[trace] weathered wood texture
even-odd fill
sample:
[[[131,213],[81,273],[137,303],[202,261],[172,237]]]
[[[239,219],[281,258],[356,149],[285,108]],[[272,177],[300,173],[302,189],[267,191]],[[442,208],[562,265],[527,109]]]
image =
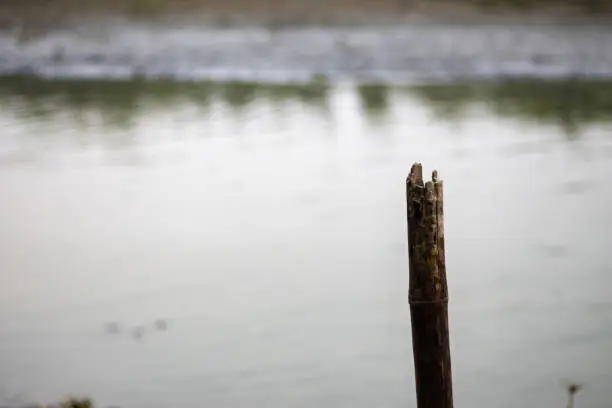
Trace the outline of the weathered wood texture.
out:
[[[449,408],[453,407],[451,365],[448,322],[448,291],[446,278],[443,221],[443,183],[437,179],[437,172],[433,172],[432,181],[423,182],[422,165],[415,162],[407,179],[407,204],[409,263],[409,301],[411,314],[413,347],[417,401],[417,408]]]

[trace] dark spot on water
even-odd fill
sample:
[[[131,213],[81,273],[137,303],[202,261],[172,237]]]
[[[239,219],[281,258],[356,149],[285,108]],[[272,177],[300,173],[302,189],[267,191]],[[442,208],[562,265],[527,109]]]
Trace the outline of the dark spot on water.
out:
[[[569,252],[567,247],[557,244],[544,244],[539,246],[538,251],[552,258],[560,258],[566,256]]]
[[[560,191],[564,194],[572,195],[577,194],[582,194],[586,192],[592,188],[592,183],[585,181],[581,181],[578,180],[574,181],[568,181],[563,184]]]
[[[581,390],[582,389],[582,385],[576,384],[570,384],[567,389],[570,394],[575,394]]]
[[[111,334],[117,334],[121,331],[121,327],[119,323],[115,322],[108,322],[107,324],[106,322],[105,329],[106,333]]]
[[[131,334],[133,339],[137,341],[141,341],[142,340],[145,333],[145,329],[142,327],[136,327],[132,329],[132,333]]]
[[[168,326],[168,324],[166,320],[162,319],[159,319],[154,322],[154,324],[155,328],[160,331],[163,331],[167,330]]]

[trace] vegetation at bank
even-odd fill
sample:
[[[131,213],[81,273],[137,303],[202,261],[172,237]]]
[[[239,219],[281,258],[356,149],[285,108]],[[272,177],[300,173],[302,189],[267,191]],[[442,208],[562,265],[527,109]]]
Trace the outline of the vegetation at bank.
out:
[[[373,17],[375,13],[392,16],[399,12],[422,11],[442,11],[460,8],[487,11],[542,11],[551,13],[556,10],[575,11],[591,14],[595,14],[612,12],[612,2],[608,0],[429,0],[425,2],[417,0],[312,0],[301,2],[288,2],[284,0],[104,0],[3,0],[0,12],[0,21],[8,17],[35,16],[49,20],[59,19],[67,15],[80,15],[87,12],[109,12],[117,14],[144,17],[200,12],[221,18],[220,22],[225,18],[231,20],[233,15],[239,14],[244,17],[260,15],[270,16],[273,20],[284,19],[291,22],[310,21],[327,21],[331,16],[338,17],[358,14]]]

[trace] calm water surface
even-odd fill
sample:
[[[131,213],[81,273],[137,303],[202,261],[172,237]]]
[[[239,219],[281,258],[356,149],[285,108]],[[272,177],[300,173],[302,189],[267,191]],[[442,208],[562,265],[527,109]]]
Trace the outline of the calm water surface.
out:
[[[429,170],[437,168],[445,182],[446,234],[456,406],[561,407],[565,404],[564,380],[587,384],[579,399],[581,407],[607,407],[612,399],[612,324],[610,238],[612,194],[612,110],[610,83],[527,83],[402,89],[337,87],[316,89],[211,84],[52,82],[2,80],[0,105],[0,395],[5,403],[52,400],[72,393],[91,395],[100,404],[134,408],[201,407],[415,407],[409,314],[404,181],[411,164],[418,159]]]

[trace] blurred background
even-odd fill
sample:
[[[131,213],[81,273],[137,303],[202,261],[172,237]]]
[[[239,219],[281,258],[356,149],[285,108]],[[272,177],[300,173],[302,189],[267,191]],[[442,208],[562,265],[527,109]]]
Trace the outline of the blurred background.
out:
[[[608,2],[601,0],[490,0],[486,1],[350,0],[307,1],[255,0],[86,0],[1,0],[0,5],[0,355],[0,407],[22,407],[34,402],[52,402],[69,395],[91,397],[99,407],[151,408],[242,407],[416,407],[407,288],[408,268],[404,180],[414,160],[437,169],[445,183],[445,229],[455,406],[562,407],[567,405],[566,386],[574,382],[585,385],[577,400],[583,408],[608,408],[612,399],[612,261],[606,257],[612,241],[612,103],[612,28]]]

